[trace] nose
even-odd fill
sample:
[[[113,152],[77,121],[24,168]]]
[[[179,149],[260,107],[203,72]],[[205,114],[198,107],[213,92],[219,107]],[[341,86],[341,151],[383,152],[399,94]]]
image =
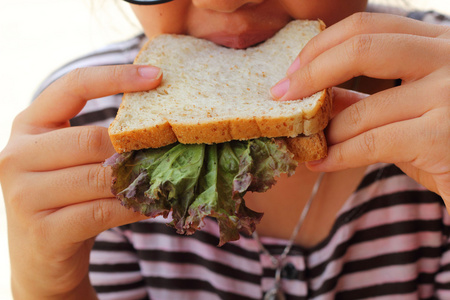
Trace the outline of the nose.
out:
[[[194,5],[195,6],[199,8],[212,10],[220,12],[229,13],[233,12],[241,7],[246,4],[258,4],[264,1],[265,0],[194,0],[192,1]]]

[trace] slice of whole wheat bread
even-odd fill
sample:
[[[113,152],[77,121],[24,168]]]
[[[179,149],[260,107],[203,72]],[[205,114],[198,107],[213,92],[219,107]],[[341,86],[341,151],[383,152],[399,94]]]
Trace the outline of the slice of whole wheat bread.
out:
[[[285,72],[306,43],[325,27],[321,21],[292,21],[274,36],[261,44],[244,50],[231,49],[219,46],[209,41],[182,35],[161,35],[149,41],[136,58],[135,64],[159,66],[163,71],[164,77],[160,86],[154,90],[125,94],[116,118],[109,128],[109,134],[115,150],[120,153],[147,148],[156,148],[178,141],[182,143],[218,143],[234,140],[242,140],[263,137],[295,137],[299,135],[311,136],[302,143],[303,138],[291,139],[292,149],[310,149],[318,153],[327,153],[322,131],[329,121],[331,109],[331,97],[328,89],[319,92],[307,98],[291,101],[274,101],[271,97],[269,91],[274,84],[285,76]],[[302,153],[306,161],[317,158],[317,154],[313,154],[312,158]]]

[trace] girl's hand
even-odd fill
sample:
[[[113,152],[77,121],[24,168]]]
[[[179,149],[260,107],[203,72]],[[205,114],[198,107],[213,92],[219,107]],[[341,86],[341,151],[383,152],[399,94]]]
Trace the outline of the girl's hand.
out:
[[[358,13],[332,26],[311,40],[288,70],[288,76],[270,91],[276,99],[285,100],[302,98],[324,88],[334,86],[360,75],[383,79],[402,79],[402,85],[369,96],[365,96],[340,89],[334,89],[335,97],[335,116],[330,123],[327,136],[330,147],[328,157],[320,161],[308,163],[309,169],[317,171],[332,171],[372,164],[378,162],[395,163],[407,174],[429,189],[441,195],[450,210],[450,28],[390,15]]]
[[[96,298],[88,278],[89,253],[96,235],[109,228],[140,220],[144,217],[121,206],[110,192],[111,177],[109,168],[102,167],[102,162],[114,153],[106,128],[92,126],[80,127],[70,127],[69,122],[83,107],[87,100],[124,92],[140,91],[154,88],[162,81],[159,68],[130,65],[120,66],[96,67],[76,70],[61,78],[48,87],[28,108],[17,116],[14,122],[9,143],[0,155],[0,175],[6,206],[11,264],[11,275],[13,294],[18,299],[85,299]]]

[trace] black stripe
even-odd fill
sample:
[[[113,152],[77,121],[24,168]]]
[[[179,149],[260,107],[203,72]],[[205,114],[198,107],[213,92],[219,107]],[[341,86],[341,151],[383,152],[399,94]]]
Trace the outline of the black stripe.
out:
[[[450,264],[446,264],[442,266],[441,265],[440,272],[450,272]],[[448,252],[444,250],[443,252]]]
[[[223,276],[231,278],[256,284],[260,284],[261,276],[246,272],[218,262],[209,260],[190,252],[171,252],[156,250],[138,250],[138,255],[140,260],[150,262],[162,262],[183,264],[192,265],[198,265]]]
[[[356,189],[357,191],[362,189],[381,179],[386,179],[391,177],[400,175],[404,175],[403,171],[395,165],[394,164],[390,164],[380,169],[374,170],[371,172],[365,175],[360,183]]]
[[[219,238],[212,234],[208,233],[204,231],[197,231],[192,235],[188,236],[177,234],[175,230],[163,223],[151,222],[139,222],[131,224],[126,227],[133,232],[137,233],[152,234],[161,234],[181,239],[195,239],[205,244],[211,245],[215,247],[220,251],[224,251],[255,261],[259,261],[259,252],[249,251],[231,243],[228,243],[219,248],[217,246],[219,242]]]
[[[442,223],[437,220],[425,221],[417,220],[415,221],[401,222],[379,226],[364,230],[360,230],[356,232],[351,239],[342,243],[336,247],[332,255],[326,260],[320,264],[309,270],[309,277],[314,278],[320,276],[331,261],[338,260],[344,256],[350,246],[360,243],[382,238],[391,237],[397,235],[412,233],[417,233],[423,231],[434,231],[439,232],[439,229]]]
[[[307,249],[298,245],[294,245],[290,251],[290,255],[308,255],[321,249],[328,246],[330,241],[338,230],[343,226],[372,211],[399,205],[410,204],[415,205],[435,203],[442,204],[442,198],[432,192],[426,191],[404,191],[374,198],[369,201],[365,202],[342,214],[338,217],[329,234],[324,240],[315,246]],[[285,245],[276,245],[264,244],[271,254],[280,255],[284,249]],[[443,231],[447,230],[442,223],[442,219],[438,219],[434,225],[435,231]],[[381,230],[388,232],[391,225],[396,225],[395,224],[386,224]],[[364,230],[362,235],[366,234]],[[393,234],[397,234],[394,231]]]
[[[70,122],[71,126],[78,126],[90,124],[96,122],[103,121],[111,118],[115,118],[116,114],[117,114],[118,108],[114,107],[109,107],[111,108],[107,108],[83,114],[81,114],[71,119]],[[122,94],[118,94],[117,96],[122,96]]]
[[[285,299],[288,300],[306,300],[309,298],[306,296],[296,296],[289,294],[285,294]]]
[[[383,225],[363,230],[357,231],[351,239],[337,246],[330,258],[313,268],[307,269],[303,271],[298,271],[296,275],[298,280],[306,280],[306,278],[312,279],[321,276],[327,267],[332,261],[341,259],[345,254],[350,246],[360,243],[381,238],[404,234],[421,232],[440,232],[442,227],[442,220],[416,220]],[[409,252],[390,254],[359,261],[345,263],[343,269],[336,277],[328,279],[318,290],[312,291],[312,296],[318,296],[326,293],[334,289],[337,284],[338,280],[342,275],[362,271],[369,270],[383,266],[396,265],[403,263],[412,263],[423,257],[437,258],[441,256],[442,251],[441,247],[432,248],[430,247],[424,247]],[[263,277],[273,277],[275,274],[273,269],[263,269]],[[278,252],[284,246],[276,246],[270,247],[269,251]],[[275,247],[278,251],[273,251]]]
[[[166,278],[158,277],[146,277],[145,280],[148,286],[160,289],[175,290],[183,290],[187,291],[194,290],[200,290],[210,292],[215,294],[222,299],[229,300],[253,300],[259,298],[252,298],[233,293],[227,292],[216,288],[209,282],[201,280],[193,279]]]
[[[346,262],[343,266],[343,268],[339,274],[323,282],[322,286],[319,289],[310,291],[310,296],[316,297],[331,291],[336,287],[339,280],[344,275],[359,272],[367,271],[383,267],[415,263],[422,258],[440,258],[442,254],[441,248],[437,247],[422,247],[412,251],[388,254],[361,260]],[[310,280],[315,276],[319,276],[323,274],[312,274],[311,270],[305,269],[307,270],[296,270],[296,277],[291,279],[302,281]],[[421,273],[419,276],[418,282],[422,284],[433,284],[435,274]],[[263,277],[270,278],[274,278],[275,274],[275,270],[273,269],[263,268]],[[321,269],[322,273],[324,270],[322,267]],[[325,265],[329,263],[329,260]]]
[[[136,252],[136,251],[133,246],[129,243],[125,242],[111,242],[99,241],[95,241],[93,248],[93,250],[104,251],[110,251],[114,252],[123,251],[132,252]]]
[[[331,291],[336,287],[339,280],[343,276],[351,273],[367,271],[383,267],[415,263],[422,258],[439,258],[442,254],[440,248],[423,247],[412,251],[389,254],[373,257],[368,259],[348,262],[344,264],[341,272],[334,277],[324,281],[322,285],[319,289],[312,291],[312,295],[316,297]],[[421,284],[429,284],[434,283],[434,278],[435,274],[420,273],[418,276],[417,282]]]
[[[133,272],[140,271],[140,267],[138,263],[117,263],[113,264],[90,264],[89,269],[89,271],[96,272],[106,272],[110,273],[121,272]]]
[[[126,284],[106,285],[96,286],[94,284],[94,288],[97,293],[112,293],[122,291],[126,291],[136,289],[144,288],[145,286],[145,282],[142,278],[140,281]]]
[[[345,300],[358,299],[389,295],[394,295],[407,294],[415,292],[418,290],[418,286],[421,282],[421,277],[426,275],[421,274],[415,279],[410,281],[404,282],[388,283],[380,285],[376,285],[368,287],[346,291],[342,291],[337,293],[335,297],[337,300],[341,299]]]
[[[442,254],[441,247],[421,247],[411,251],[396,253],[391,253],[365,259],[357,260],[346,263],[343,267],[342,273],[341,275],[365,271],[369,270],[388,266],[399,265],[403,265],[410,264],[416,262],[422,258],[440,258]]]
[[[435,288],[441,290],[450,290],[450,282],[442,283],[438,282],[436,283],[435,284]]]

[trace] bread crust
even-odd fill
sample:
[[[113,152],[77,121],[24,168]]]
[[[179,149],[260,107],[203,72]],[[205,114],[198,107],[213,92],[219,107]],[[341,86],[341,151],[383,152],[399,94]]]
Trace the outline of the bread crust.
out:
[[[295,114],[279,116],[261,115],[252,116],[248,118],[238,117],[223,119],[217,117],[209,119],[178,122],[174,119],[163,119],[170,116],[160,115],[162,121],[151,127],[145,127],[133,129],[122,127],[116,117],[109,129],[109,135],[115,150],[120,153],[147,148],[158,148],[178,141],[187,144],[198,144],[203,143],[207,144],[227,142],[233,140],[245,140],[263,137],[296,137],[302,134],[299,144],[317,142],[321,145],[323,140],[316,137],[306,140],[302,135],[313,136],[321,133],[328,123],[331,114],[332,104],[331,89],[324,89],[313,107]],[[132,95],[125,93],[123,101],[118,114],[128,111],[124,104]],[[139,57],[150,45],[151,39],[140,51],[135,61],[136,64]],[[319,19],[319,26],[322,31],[325,26]],[[311,146],[302,146],[302,149],[314,148]]]
[[[303,162],[318,160],[327,157],[327,144],[325,136],[323,131],[322,131],[310,136],[300,136],[292,138],[285,138],[287,146],[290,152],[294,154],[294,159],[299,163],[305,163]]]
[[[300,134],[311,135],[323,130],[326,126],[330,117],[332,105],[332,100],[330,88],[323,91],[320,103],[317,107],[317,112],[313,113],[309,116],[300,115],[296,117],[281,117],[277,118],[261,117],[257,117],[250,119],[237,118],[232,120],[217,120],[206,123],[169,123],[169,121],[151,128],[141,128],[137,130],[120,131],[117,133],[110,131],[110,137],[115,150],[120,153],[147,148],[158,148],[178,141],[187,144],[198,144],[203,143],[207,144],[227,142],[233,140],[245,140],[263,137],[294,137]]]

